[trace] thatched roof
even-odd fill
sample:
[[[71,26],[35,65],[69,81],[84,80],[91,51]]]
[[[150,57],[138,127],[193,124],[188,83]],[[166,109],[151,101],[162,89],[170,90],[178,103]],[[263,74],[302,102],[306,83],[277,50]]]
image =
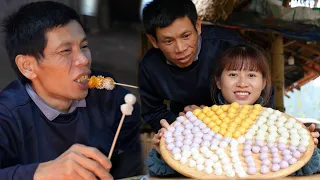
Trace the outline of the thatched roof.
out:
[[[193,0],[194,4],[195,3],[198,13],[199,17],[203,19],[209,19],[212,21],[221,20],[219,19],[226,20],[231,13],[232,13],[234,5],[237,0]]]
[[[240,9],[244,6],[245,6],[251,2],[251,0],[193,0],[196,6],[200,18],[209,20],[213,22],[217,21],[218,20],[226,20],[233,11],[235,9]],[[318,1],[319,0],[280,0],[278,1],[282,1],[282,5],[286,7],[290,7],[289,6],[290,1],[300,3],[310,2],[314,1],[316,5]]]
[[[285,92],[292,91],[295,89],[300,89],[300,87],[304,85],[310,81],[315,79],[320,76],[320,42],[303,42],[286,38],[284,38],[284,49],[285,65],[284,63],[285,69]],[[266,52],[270,52],[271,43],[270,41],[269,34],[261,32],[251,31],[241,31],[243,36],[249,41],[253,43],[258,45],[266,50]],[[294,64],[290,64],[288,60],[293,57],[294,61]]]

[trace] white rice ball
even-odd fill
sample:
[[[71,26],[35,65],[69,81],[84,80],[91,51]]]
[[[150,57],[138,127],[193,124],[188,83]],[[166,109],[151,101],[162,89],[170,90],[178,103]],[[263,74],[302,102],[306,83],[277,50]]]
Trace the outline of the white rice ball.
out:
[[[125,103],[133,105],[136,103],[136,97],[132,94],[129,94],[125,95],[125,99],[124,97]]]
[[[122,113],[127,116],[132,115],[133,109],[134,109],[133,105],[129,104],[122,104],[120,107]]]

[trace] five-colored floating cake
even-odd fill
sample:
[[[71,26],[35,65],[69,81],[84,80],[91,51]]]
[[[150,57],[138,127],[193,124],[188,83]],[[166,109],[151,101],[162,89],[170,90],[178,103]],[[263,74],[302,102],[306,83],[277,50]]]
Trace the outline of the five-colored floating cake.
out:
[[[277,110],[269,108],[263,108],[260,104],[240,106],[237,102],[230,105],[225,105],[219,106],[215,105],[201,109],[196,109],[192,112],[187,112],[185,116],[180,116],[176,120],[168,129],[161,140],[160,147],[162,158],[174,169],[185,176],[199,179],[222,179],[233,178],[266,179],[287,176],[299,169],[306,163],[307,163],[312,155],[314,146],[312,137],[306,127],[295,119]]]

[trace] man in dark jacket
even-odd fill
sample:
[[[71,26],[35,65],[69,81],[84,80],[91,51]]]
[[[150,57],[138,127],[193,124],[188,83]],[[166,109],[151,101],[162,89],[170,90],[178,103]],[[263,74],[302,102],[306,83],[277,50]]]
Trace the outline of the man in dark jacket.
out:
[[[139,138],[140,116],[139,104],[135,104],[132,115],[126,117],[111,159],[107,158],[114,137],[122,114],[120,107],[124,102],[124,96],[129,92],[123,88],[117,87],[111,91],[92,89],[88,90],[88,84],[87,77],[91,75],[101,75],[112,77],[111,74],[91,72],[91,57],[87,39],[77,14],[74,10],[60,3],[47,1],[27,4],[5,19],[3,26],[5,33],[5,43],[11,64],[19,78],[8,85],[0,94],[0,179],[28,180],[55,179],[110,179],[138,175],[143,165]]]

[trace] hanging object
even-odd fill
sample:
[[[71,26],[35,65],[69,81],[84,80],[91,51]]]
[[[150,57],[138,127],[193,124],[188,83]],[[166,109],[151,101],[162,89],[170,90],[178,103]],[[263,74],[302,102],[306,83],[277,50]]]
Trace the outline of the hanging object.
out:
[[[293,56],[290,56],[288,59],[288,64],[290,65],[294,65],[295,64],[295,60]]]

